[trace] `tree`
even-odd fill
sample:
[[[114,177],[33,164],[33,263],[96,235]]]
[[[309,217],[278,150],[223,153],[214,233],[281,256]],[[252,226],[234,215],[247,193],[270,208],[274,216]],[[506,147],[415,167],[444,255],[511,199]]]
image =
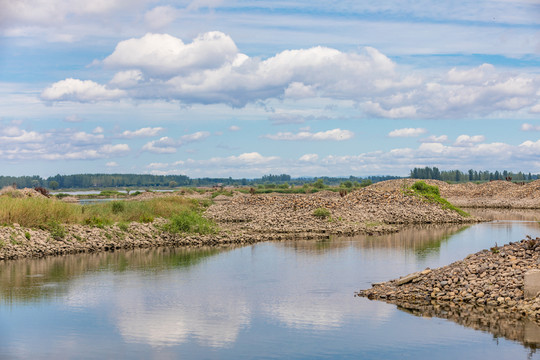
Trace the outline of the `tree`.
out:
[[[317,189],[323,189],[324,187],[324,183],[323,179],[319,179],[317,180],[313,183],[313,187]]]
[[[178,185],[176,181],[170,181],[169,183],[169,187],[173,188],[177,186]]]
[[[58,182],[53,180],[49,182],[49,187],[53,190],[54,190],[58,189],[59,185],[59,183]]]

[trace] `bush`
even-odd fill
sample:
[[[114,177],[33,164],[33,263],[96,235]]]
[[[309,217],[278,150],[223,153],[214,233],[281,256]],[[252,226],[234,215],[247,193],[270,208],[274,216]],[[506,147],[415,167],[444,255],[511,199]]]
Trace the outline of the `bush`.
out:
[[[331,214],[329,210],[325,208],[321,207],[316,209],[313,212],[313,216],[321,218],[325,218],[330,217]]]

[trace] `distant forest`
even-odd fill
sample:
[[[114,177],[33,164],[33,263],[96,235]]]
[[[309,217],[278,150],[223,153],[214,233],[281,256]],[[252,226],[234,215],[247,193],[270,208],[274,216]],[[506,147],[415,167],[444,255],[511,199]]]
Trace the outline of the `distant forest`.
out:
[[[46,178],[38,176],[22,176],[18,177],[8,176],[0,176],[0,187],[9,186],[15,184],[18,188],[31,187],[43,187],[51,189],[79,189],[129,187],[136,188],[159,187],[173,187],[182,186],[189,187],[221,185],[226,186],[251,186],[275,184],[301,185],[322,179],[325,185],[340,185],[343,181],[360,182],[369,180],[373,183],[386,180],[402,178],[395,176],[341,177],[293,178],[288,174],[274,175],[265,175],[260,178],[253,179],[213,178],[201,178],[193,179],[183,175],[155,175],[133,174],[79,174],[75,175],[57,175]]]
[[[481,182],[497,180],[508,180],[521,182],[528,181],[537,180],[540,175],[530,173],[526,174],[521,172],[515,173],[505,170],[501,172],[497,171],[493,172],[487,171],[478,171],[470,169],[468,172],[464,172],[457,170],[445,171],[441,171],[436,167],[426,167],[424,168],[415,168],[410,171],[410,177],[418,179],[433,179],[451,182]]]

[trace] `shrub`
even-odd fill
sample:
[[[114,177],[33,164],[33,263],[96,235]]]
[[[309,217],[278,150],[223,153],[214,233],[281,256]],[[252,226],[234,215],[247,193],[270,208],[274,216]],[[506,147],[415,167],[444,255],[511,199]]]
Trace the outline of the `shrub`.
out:
[[[31,239],[31,234],[29,232],[25,232],[25,234],[24,234],[26,239],[29,240]]]
[[[321,207],[316,209],[313,212],[313,216],[321,218],[326,218],[330,216],[331,214],[329,210],[325,208]]]

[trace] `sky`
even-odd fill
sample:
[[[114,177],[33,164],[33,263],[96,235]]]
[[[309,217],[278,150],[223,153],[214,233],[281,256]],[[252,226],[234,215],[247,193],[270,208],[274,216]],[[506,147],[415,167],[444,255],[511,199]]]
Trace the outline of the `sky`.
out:
[[[442,170],[503,170],[540,173],[540,0],[478,0],[445,2],[424,0],[336,1],[326,0],[197,0],[187,1],[132,0],[0,0],[0,176],[94,173],[179,174],[195,177],[256,178],[266,174],[288,174],[294,177],[395,175],[406,176],[413,167],[437,166]]]

